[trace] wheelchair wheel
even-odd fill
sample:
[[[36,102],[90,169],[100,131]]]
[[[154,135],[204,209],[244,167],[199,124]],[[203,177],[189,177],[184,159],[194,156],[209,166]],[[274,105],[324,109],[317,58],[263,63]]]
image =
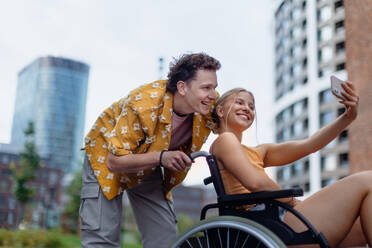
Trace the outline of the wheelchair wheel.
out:
[[[211,218],[200,222],[189,229],[179,236],[175,243],[170,247],[175,248],[226,248],[230,247],[232,248],[255,247],[282,248],[286,247],[282,241],[273,233],[265,227],[251,220],[233,216],[218,216],[220,217]]]

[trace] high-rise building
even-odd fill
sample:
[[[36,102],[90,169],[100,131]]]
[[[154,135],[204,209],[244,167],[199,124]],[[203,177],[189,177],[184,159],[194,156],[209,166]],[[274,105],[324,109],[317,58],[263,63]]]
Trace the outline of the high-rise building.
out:
[[[343,0],[282,0],[275,2],[274,26],[275,38],[275,106],[274,110],[276,141],[281,142],[296,139],[302,139],[308,137],[343,113],[344,108],[330,92],[330,74],[335,75],[342,79],[347,79],[345,48],[345,29],[344,25],[345,15]],[[349,162],[348,155],[349,149],[348,128],[340,136],[320,151],[295,162],[293,165],[276,168],[276,179],[284,187],[302,187],[306,193],[313,192],[349,174]]]
[[[350,169],[352,173],[363,170],[372,170],[372,113],[371,109],[372,101],[372,36],[370,30],[372,30],[372,0],[345,0],[345,16],[346,38],[347,69],[349,80],[355,83],[357,89],[360,97],[358,117],[350,127],[349,143],[350,149],[349,155],[351,164]]]
[[[19,72],[13,121],[11,139],[12,144],[23,146],[25,140],[24,131],[30,121],[34,122],[35,132],[35,143],[37,147],[39,156],[49,161],[50,166],[61,169],[65,172],[69,172],[77,167],[78,162],[80,158],[79,149],[82,145],[85,119],[85,111],[89,71],[89,66],[84,63],[64,58],[47,56],[39,58],[34,61]]]

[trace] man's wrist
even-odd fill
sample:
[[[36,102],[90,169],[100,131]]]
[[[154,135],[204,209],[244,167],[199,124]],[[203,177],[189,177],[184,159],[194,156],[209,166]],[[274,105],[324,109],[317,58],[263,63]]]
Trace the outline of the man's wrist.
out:
[[[168,151],[168,149],[164,149],[160,152],[159,161],[159,165],[160,167],[164,167],[163,162],[162,164],[162,159],[164,152]]]

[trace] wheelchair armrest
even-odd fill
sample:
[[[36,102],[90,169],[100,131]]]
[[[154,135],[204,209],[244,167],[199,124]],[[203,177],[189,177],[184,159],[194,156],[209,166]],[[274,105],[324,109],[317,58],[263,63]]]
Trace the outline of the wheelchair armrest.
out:
[[[261,203],[266,201],[275,199],[280,198],[292,197],[301,196],[303,195],[303,190],[300,188],[295,188],[293,189],[288,189],[272,191],[265,191],[243,194],[228,195],[220,196],[218,199],[219,202],[224,205],[228,204],[231,206],[237,206],[253,204]]]

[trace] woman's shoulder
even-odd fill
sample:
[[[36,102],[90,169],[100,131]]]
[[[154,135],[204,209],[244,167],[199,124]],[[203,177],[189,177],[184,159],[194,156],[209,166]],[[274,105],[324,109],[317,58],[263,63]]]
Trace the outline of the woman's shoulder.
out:
[[[218,135],[218,136],[214,142],[217,146],[217,144],[221,145],[220,144],[233,143],[240,143],[236,136],[231,132],[225,132],[223,133]]]
[[[210,152],[213,154],[221,150],[225,151],[237,146],[240,146],[240,143],[236,136],[233,133],[229,132],[225,132],[223,133],[218,135],[218,136],[214,141],[211,146]]]

